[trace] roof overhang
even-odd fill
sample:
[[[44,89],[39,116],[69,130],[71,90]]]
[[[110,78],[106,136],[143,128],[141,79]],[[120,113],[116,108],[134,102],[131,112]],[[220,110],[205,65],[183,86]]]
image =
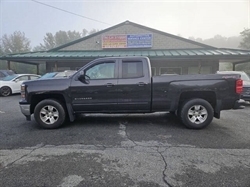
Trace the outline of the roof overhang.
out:
[[[224,61],[231,62],[237,64],[248,62],[250,61],[250,51],[246,50],[234,49],[218,48],[220,49],[187,49],[153,50],[149,49],[145,50],[146,49],[140,50],[137,49],[133,50],[119,50],[85,51],[46,51],[36,52],[17,54],[11,54],[3,56],[0,56],[0,60],[4,60],[36,65],[46,61],[46,62],[55,61],[59,62],[65,60],[89,60],[97,58],[109,57],[134,56],[146,56],[151,59],[155,58],[160,59],[215,59],[220,61]]]

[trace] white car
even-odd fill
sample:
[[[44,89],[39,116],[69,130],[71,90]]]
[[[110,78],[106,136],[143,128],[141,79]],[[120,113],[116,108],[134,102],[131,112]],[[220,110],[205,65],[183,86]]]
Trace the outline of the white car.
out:
[[[40,78],[40,75],[32,74],[16,74],[5,77],[4,79],[0,80],[0,95],[3,96],[8,96],[15,93],[20,93],[21,85],[24,81],[33,80]]]

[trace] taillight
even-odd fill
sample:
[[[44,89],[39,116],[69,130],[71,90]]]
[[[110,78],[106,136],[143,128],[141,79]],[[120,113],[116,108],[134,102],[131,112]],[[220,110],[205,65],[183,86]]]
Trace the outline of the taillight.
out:
[[[236,82],[236,92],[237,94],[241,94],[243,90],[243,81],[241,79],[237,79]]]

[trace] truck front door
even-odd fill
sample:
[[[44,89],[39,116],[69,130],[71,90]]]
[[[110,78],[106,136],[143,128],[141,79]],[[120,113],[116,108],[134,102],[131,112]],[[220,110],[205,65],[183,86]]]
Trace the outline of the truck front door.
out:
[[[75,79],[72,79],[71,88],[70,86],[71,93],[72,103],[74,111],[79,112],[105,112],[116,111],[117,101],[117,93],[116,91],[117,87],[118,68],[116,60],[106,60],[104,61],[100,61],[91,65],[82,71],[85,75],[86,81],[81,81],[77,79],[77,74]]]

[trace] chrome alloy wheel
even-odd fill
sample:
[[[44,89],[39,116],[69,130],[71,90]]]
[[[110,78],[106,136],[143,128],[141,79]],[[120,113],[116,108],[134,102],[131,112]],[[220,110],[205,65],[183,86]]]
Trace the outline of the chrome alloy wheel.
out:
[[[190,108],[188,111],[188,118],[191,122],[196,124],[200,124],[206,121],[206,120],[208,116],[208,112],[204,106],[200,105],[195,105],[191,107]]]
[[[43,107],[40,111],[40,118],[42,121],[43,122],[49,125],[51,125],[55,123],[59,118],[59,113],[57,109],[58,108],[54,108],[56,107],[49,105],[47,105]]]

